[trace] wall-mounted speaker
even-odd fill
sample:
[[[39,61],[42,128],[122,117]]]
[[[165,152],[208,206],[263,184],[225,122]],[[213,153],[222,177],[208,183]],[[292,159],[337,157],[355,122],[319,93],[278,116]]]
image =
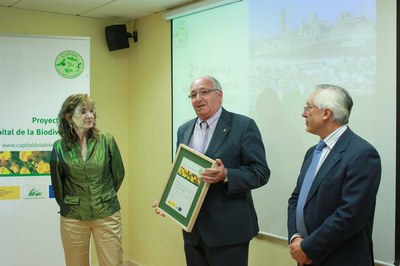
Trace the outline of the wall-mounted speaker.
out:
[[[114,25],[106,26],[105,29],[106,38],[107,44],[109,51],[119,50],[122,49],[129,48],[129,37],[131,37],[131,34],[127,32],[127,29],[125,24],[122,24],[118,25]]]

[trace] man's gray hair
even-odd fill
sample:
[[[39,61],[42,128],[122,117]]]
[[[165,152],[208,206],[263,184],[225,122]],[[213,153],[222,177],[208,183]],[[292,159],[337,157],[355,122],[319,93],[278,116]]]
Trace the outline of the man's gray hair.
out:
[[[214,89],[221,91],[222,91],[222,88],[219,81],[215,78],[211,76],[207,76],[207,78],[211,80],[214,84]]]
[[[312,94],[310,98],[313,104],[317,107],[322,110],[328,109],[332,110],[333,116],[333,120],[341,125],[348,124],[351,111],[353,105],[353,101],[351,97],[347,91],[343,88],[335,85],[325,84],[321,84],[316,86],[316,91]]]

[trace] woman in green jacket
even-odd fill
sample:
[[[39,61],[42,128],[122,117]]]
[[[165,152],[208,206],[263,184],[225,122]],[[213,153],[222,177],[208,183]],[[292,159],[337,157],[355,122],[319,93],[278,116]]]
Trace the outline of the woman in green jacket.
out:
[[[60,228],[66,263],[67,266],[84,265],[89,265],[89,246],[91,234],[93,235],[100,266],[116,266],[122,265],[121,225],[120,206],[117,196],[117,192],[124,178],[125,171],[119,149],[112,135],[100,132],[96,127],[96,113],[95,102],[88,94],[75,94],[68,97],[64,102],[58,115],[59,121],[58,132],[62,138],[56,141],[53,147],[50,164],[51,170],[51,177],[55,198],[60,208]]]

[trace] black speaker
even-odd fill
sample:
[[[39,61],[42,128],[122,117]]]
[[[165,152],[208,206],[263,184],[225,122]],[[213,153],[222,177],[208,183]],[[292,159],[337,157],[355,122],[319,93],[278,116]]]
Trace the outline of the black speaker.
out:
[[[129,38],[131,34],[127,32],[127,29],[125,24],[122,24],[118,25],[114,25],[106,26],[105,29],[106,39],[109,51],[119,50],[122,49],[129,48]]]

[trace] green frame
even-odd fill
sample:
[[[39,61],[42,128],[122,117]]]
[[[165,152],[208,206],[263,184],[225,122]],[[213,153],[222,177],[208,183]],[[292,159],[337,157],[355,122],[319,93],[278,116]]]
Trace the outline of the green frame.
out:
[[[215,161],[187,146],[183,144],[180,144],[173,163],[171,172],[161,196],[157,208],[167,216],[180,225],[186,232],[191,232],[209,187],[209,184],[203,181],[200,176],[202,169],[214,167]],[[175,207],[175,202],[169,200],[175,195],[178,190],[179,193],[178,183],[186,185],[191,189],[184,189],[185,192],[190,191],[190,193],[193,198],[190,202],[185,202],[187,205],[184,212],[187,214],[181,213],[183,207],[176,205]],[[191,169],[197,169],[199,173],[195,173],[184,167],[188,165],[195,166]],[[172,202],[169,205],[166,201]]]

